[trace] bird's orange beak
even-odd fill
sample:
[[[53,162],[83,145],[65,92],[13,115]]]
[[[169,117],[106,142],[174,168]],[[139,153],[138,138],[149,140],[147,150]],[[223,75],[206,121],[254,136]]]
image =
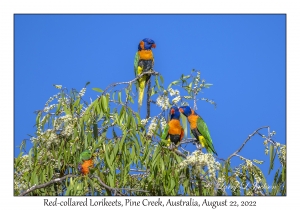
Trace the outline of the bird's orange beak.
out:
[[[175,110],[173,108],[170,110],[171,114],[174,114],[175,112]]]
[[[152,48],[156,48],[156,44],[152,44]]]
[[[179,108],[179,110],[182,114],[184,112],[182,108]]]

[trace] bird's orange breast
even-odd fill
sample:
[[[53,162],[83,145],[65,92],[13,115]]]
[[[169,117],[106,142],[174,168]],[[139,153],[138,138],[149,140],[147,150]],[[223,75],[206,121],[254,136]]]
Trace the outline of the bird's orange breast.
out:
[[[169,134],[176,135],[181,135],[182,128],[180,124],[180,121],[178,120],[172,119],[169,123],[170,128],[169,129]]]
[[[82,173],[85,175],[89,173],[89,167],[93,165],[93,160],[91,159],[84,161],[82,165]]]
[[[197,122],[198,116],[193,114],[192,113],[189,117],[188,115],[188,120],[190,124],[190,128],[193,129],[197,127]]]
[[[140,50],[142,51],[138,51],[138,53],[140,57],[141,60],[152,60],[153,58],[153,54],[151,50]]]

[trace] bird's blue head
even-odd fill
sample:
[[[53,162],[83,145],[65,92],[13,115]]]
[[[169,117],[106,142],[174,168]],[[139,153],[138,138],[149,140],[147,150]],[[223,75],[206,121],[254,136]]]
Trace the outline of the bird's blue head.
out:
[[[192,113],[192,111],[190,107],[188,106],[182,106],[179,108],[179,112],[183,113],[186,117],[190,116]]]
[[[155,48],[156,46],[155,42],[153,42],[155,41],[149,38],[146,38],[144,39],[139,43],[138,48],[139,51],[144,50],[151,50],[151,48]]]
[[[174,106],[172,106],[170,110],[171,121],[172,119],[176,119],[179,120],[180,118],[180,113],[178,107]]]

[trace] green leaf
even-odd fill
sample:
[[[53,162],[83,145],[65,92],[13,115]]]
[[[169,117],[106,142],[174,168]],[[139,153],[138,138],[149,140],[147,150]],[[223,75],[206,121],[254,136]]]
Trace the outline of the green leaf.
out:
[[[189,79],[191,76],[191,75],[184,76],[182,75],[183,76],[182,79],[185,80]]]
[[[162,84],[164,83],[164,79],[162,75],[160,75],[160,80]]]
[[[104,91],[102,89],[98,88],[92,88],[92,90],[102,93]]]
[[[28,157],[29,163],[30,167],[32,163],[32,155],[33,149],[32,147],[29,151]]]
[[[225,179],[227,185],[229,182],[228,174],[229,168],[229,161],[226,161],[225,164]]]
[[[168,88],[168,90],[171,86],[176,85],[181,81],[179,80],[175,80],[177,81],[173,81],[173,82],[169,84]]]
[[[151,89],[151,90],[150,96],[154,96],[152,95],[156,94],[156,92],[153,86]]]
[[[122,103],[121,95],[121,91],[119,91],[118,94],[118,102],[121,103]]]
[[[63,106],[64,110],[67,115],[71,115],[71,113],[69,109],[68,108],[64,102]]]
[[[181,119],[184,131],[184,136],[187,137],[188,128],[187,127],[187,118],[180,112]]]
[[[207,83],[203,85],[205,86],[203,87],[208,88],[214,84],[209,84]]]
[[[161,90],[158,80],[158,76],[156,74],[155,78],[155,82],[158,89],[159,90]]]
[[[273,158],[274,154],[274,145],[272,144],[270,144],[270,164],[268,174],[270,174],[270,172],[273,168],[274,164],[274,156]]]
[[[191,82],[188,87],[187,90],[190,95],[191,89],[192,91],[192,86],[193,82]]]
[[[55,115],[56,113],[56,115],[60,112],[61,104],[62,106],[62,101],[61,100],[57,107]]]
[[[108,105],[107,98],[104,96],[101,97],[101,102],[102,110],[106,113],[108,109],[107,107]]]
[[[38,127],[40,121],[41,113],[40,111],[39,111],[36,118],[36,126]]]
[[[123,145],[127,135],[127,134],[126,130],[123,134],[122,138],[119,145],[119,150],[121,151]]]

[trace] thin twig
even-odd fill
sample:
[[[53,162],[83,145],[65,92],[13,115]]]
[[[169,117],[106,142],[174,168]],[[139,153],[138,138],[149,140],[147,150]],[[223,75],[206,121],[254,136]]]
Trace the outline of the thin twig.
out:
[[[90,178],[94,178],[93,177],[97,179],[102,186],[108,190],[111,191],[117,192],[118,189],[117,188],[113,188],[105,184],[98,176],[94,175]],[[123,195],[120,191],[119,193],[118,191],[119,195]]]
[[[127,82],[124,82],[114,83],[108,86],[102,93],[103,96],[108,90],[109,89],[112,87],[114,87],[118,85],[127,84],[133,83],[134,82],[142,77],[142,76],[147,75],[159,75],[159,73],[153,70],[145,72],[144,72],[132,80]]]
[[[174,152],[178,155],[186,159],[188,157],[179,151],[180,150],[175,149]]]
[[[46,183],[39,185],[34,186],[23,192],[18,196],[24,196],[29,193],[37,189],[45,188],[46,187],[54,183],[63,181],[64,180],[71,177],[76,177],[76,175],[70,174],[69,174],[65,176],[60,178],[57,178]]]
[[[228,160],[232,158],[232,157],[237,155],[237,153],[239,153],[250,139],[256,134],[257,134],[259,130],[266,128],[269,128],[269,126],[264,126],[260,128],[259,128],[251,134],[248,136],[248,137],[241,146],[240,148],[227,158]]]

